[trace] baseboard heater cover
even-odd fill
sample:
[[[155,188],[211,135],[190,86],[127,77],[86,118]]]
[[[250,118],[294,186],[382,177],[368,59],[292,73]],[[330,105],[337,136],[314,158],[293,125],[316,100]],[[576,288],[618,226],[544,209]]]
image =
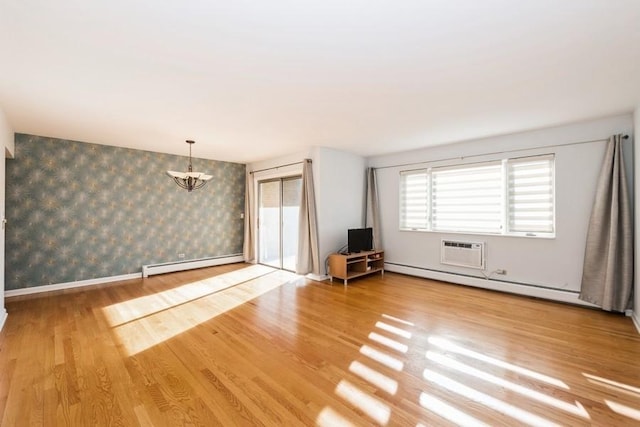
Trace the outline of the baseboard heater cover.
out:
[[[140,272],[136,273],[133,273],[121,275],[88,279],[71,282],[67,282],[54,284],[37,286],[7,290],[4,294],[7,298],[11,297],[36,294],[40,293],[72,289],[122,281],[138,279],[142,277]]]
[[[167,273],[207,267],[240,262],[244,262],[244,258],[242,254],[234,254],[222,256],[197,259],[163,263],[144,265],[142,267],[142,276],[146,278],[151,275]]]
[[[492,290],[561,302],[589,307],[596,307],[595,305],[579,300],[579,291],[557,289],[531,284],[490,279],[489,280],[475,276],[453,273],[443,271],[401,264],[385,262],[385,271],[393,272],[435,280]]]

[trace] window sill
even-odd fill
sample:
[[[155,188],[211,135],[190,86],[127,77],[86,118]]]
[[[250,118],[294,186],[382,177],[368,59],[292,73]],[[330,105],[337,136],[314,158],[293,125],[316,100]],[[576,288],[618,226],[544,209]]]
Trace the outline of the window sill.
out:
[[[511,233],[507,234],[497,233],[488,233],[465,231],[442,231],[440,230],[436,231],[432,230],[418,229],[400,228],[399,231],[402,232],[418,232],[422,233],[445,234],[465,235],[476,236],[476,235],[481,236],[509,237],[535,239],[541,239],[552,240],[556,238],[555,233]]]

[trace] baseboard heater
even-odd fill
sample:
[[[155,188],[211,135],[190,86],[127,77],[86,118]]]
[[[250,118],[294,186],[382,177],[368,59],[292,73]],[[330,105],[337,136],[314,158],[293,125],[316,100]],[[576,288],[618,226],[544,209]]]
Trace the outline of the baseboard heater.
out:
[[[232,263],[243,262],[244,258],[242,254],[234,254],[222,256],[172,262],[155,264],[143,265],[142,268],[142,276],[146,278],[152,275],[201,268]]]
[[[555,288],[539,284],[529,283],[524,282],[489,279],[484,278],[467,274],[453,273],[446,271],[390,262],[385,262],[385,271],[406,274],[412,276],[469,286],[538,298],[567,303],[577,305],[591,307],[596,306],[578,299],[579,291]]]

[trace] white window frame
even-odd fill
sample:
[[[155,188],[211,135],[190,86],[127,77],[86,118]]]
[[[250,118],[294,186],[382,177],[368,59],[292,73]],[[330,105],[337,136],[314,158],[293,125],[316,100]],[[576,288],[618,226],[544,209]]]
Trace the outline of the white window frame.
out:
[[[399,183],[399,230],[406,231],[431,232],[461,234],[482,235],[515,236],[541,238],[555,238],[556,229],[555,172],[555,153],[499,159],[483,162],[460,164],[401,171]],[[474,230],[434,229],[433,222],[433,202],[434,198],[433,177],[433,171],[453,170],[494,165],[501,164],[501,206],[499,216],[496,212],[496,217],[500,222],[500,230],[493,232]],[[546,160],[550,161],[550,201],[551,205],[550,224],[536,230],[524,230],[514,231],[510,230],[512,209],[510,195],[510,165],[541,161]],[[405,206],[405,183],[409,176],[417,174],[426,174],[428,185],[427,200],[425,200],[427,217],[424,226],[406,227],[407,213]],[[417,225],[419,221],[412,224]],[[540,229],[547,227],[544,231]]]

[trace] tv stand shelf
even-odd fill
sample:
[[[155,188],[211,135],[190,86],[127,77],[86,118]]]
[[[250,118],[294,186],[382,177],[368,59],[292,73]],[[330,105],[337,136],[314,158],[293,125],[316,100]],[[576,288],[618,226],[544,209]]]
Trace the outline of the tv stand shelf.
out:
[[[329,274],[331,281],[335,278],[344,280],[344,285],[347,285],[348,280],[373,273],[378,272],[384,273],[384,251],[379,250],[345,254],[331,254],[329,257]]]

